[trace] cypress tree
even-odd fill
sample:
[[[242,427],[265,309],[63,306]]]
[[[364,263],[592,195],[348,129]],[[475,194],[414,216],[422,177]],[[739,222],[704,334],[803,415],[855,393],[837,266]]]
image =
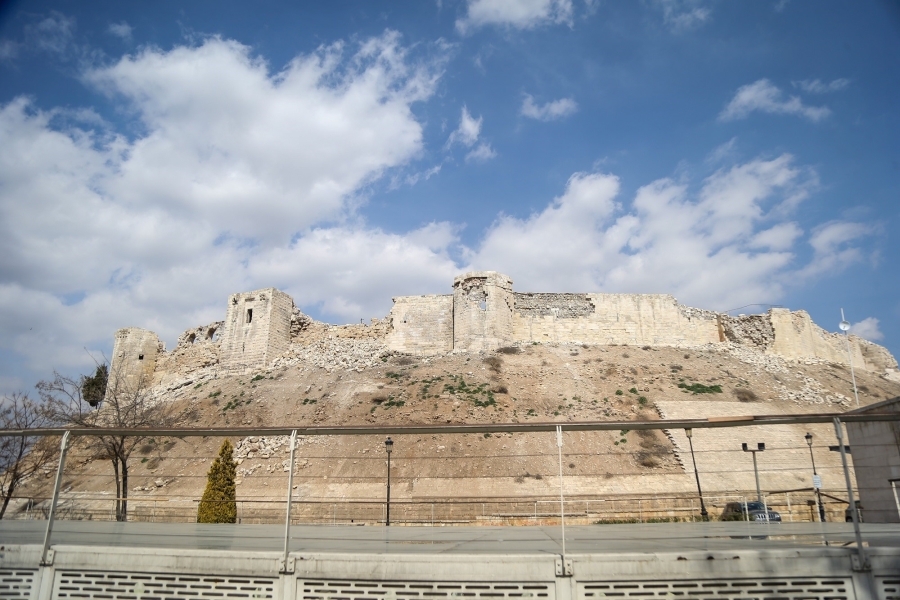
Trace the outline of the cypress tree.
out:
[[[235,487],[236,465],[233,459],[233,446],[227,438],[223,443],[208,473],[208,479],[206,487],[198,507],[197,523],[235,523],[237,514],[236,507],[236,491]]]

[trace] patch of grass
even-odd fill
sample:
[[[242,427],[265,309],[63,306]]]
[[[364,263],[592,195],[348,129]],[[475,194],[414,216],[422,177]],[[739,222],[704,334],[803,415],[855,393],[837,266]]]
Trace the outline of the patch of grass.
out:
[[[628,391],[633,394],[638,394],[638,390],[634,387],[633,387],[628,390]]]
[[[497,349],[497,353],[511,355],[518,354],[521,352],[520,348],[513,346],[500,347],[502,348]]]
[[[701,383],[695,383],[688,385],[680,382],[677,387],[678,387],[695,395],[698,394],[722,393],[721,386],[717,384],[708,386]]]
[[[265,379],[265,376],[261,374],[259,374],[255,376],[249,381],[253,382]]]
[[[405,405],[405,400],[395,400],[393,396],[390,396],[387,401],[382,403],[381,406],[385,409],[392,407],[401,407]]]
[[[317,399],[305,398],[302,403],[303,404],[305,405],[310,404],[315,404],[317,403]]]
[[[646,405],[648,401],[646,397],[644,396],[640,396],[638,399],[638,403],[642,406],[644,406]]]
[[[615,395],[620,396],[621,396],[625,393],[622,390],[618,389],[615,391]]]
[[[384,375],[388,378],[396,379],[400,379],[403,375],[395,372],[389,371]]]
[[[215,392],[211,392],[208,397],[211,398],[216,398],[222,394],[221,390],[216,390]]]

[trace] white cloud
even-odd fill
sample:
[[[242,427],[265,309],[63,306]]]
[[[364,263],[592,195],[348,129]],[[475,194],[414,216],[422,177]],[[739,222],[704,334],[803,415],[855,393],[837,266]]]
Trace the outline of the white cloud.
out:
[[[879,328],[879,319],[873,317],[869,317],[857,323],[851,325],[849,332],[862,338],[872,342],[877,342],[883,339],[885,337]]]
[[[860,261],[864,258],[861,249],[853,244],[872,232],[872,228],[866,224],[842,221],[831,221],[815,228],[810,238],[810,244],[814,252],[812,260],[799,274],[807,277],[825,274],[837,274],[852,264]]]
[[[839,91],[847,87],[850,83],[849,79],[842,78],[834,80],[829,83],[823,83],[820,79],[798,81],[792,82],[792,85],[801,89],[806,92],[819,94]]]
[[[447,147],[457,143],[470,147],[476,143],[480,134],[483,120],[481,116],[477,119],[473,118],[468,111],[466,105],[462,109],[460,124],[458,128],[449,136],[447,143]]]
[[[410,105],[432,94],[436,71],[409,65],[397,34],[390,32],[363,44],[355,55],[348,57],[342,43],[324,47],[311,55],[298,57],[274,75],[263,61],[250,55],[249,48],[236,42],[212,38],[198,47],[178,47],[169,52],[147,49],[112,66],[85,74],[85,79],[114,97],[123,96],[137,109],[149,133],[130,146],[118,176],[109,181],[109,193],[131,202],[137,189],[168,212],[207,222],[216,229],[269,242],[285,239],[319,221],[338,216],[350,195],[388,168],[405,163],[422,149],[422,129],[410,110]]]
[[[706,162],[709,164],[716,164],[720,163],[734,155],[737,141],[737,137],[733,137],[729,141],[722,144],[715,148],[706,158]]]
[[[656,0],[656,4],[662,9],[664,22],[673,32],[680,33],[700,27],[711,19],[711,10],[703,5],[703,0]]]
[[[474,119],[468,111],[465,105],[462,110],[460,124],[458,128],[452,132],[447,141],[445,147],[449,148],[457,143],[472,149],[466,153],[465,160],[468,162],[484,162],[496,157],[496,151],[486,142],[482,142],[475,146],[479,139],[481,132],[483,118]]]
[[[519,29],[531,29],[539,26],[551,24],[565,24],[572,25],[573,7],[571,0],[467,0],[466,16],[456,22],[457,30],[464,34],[475,28],[487,25],[493,25],[504,26]]]
[[[109,25],[108,30],[109,33],[126,41],[130,41],[132,37],[133,29],[127,22],[123,21],[120,23],[113,23]]]
[[[393,32],[363,42],[355,51],[338,43],[297,58],[276,74],[238,42],[211,38],[194,47],[143,50],[112,65],[83,73],[84,81],[125,102],[142,123],[145,133],[132,140],[116,134],[91,110],[39,110],[22,97],[0,107],[0,138],[5,140],[0,165],[0,303],[0,352],[9,352],[44,377],[53,368],[84,368],[93,363],[83,348],[107,348],[117,327],[140,326],[155,330],[171,343],[183,328],[220,318],[228,293],[271,285],[296,289],[319,289],[328,295],[373,268],[372,277],[390,261],[413,266],[410,276],[426,282],[450,262],[441,251],[430,250],[413,232],[404,237],[339,227],[331,237],[348,249],[352,239],[368,234],[354,275],[333,275],[331,283],[271,279],[264,267],[278,251],[304,263],[295,273],[340,272],[341,246],[332,246],[330,256],[311,251],[329,230],[310,229],[326,221],[346,221],[364,188],[388,169],[406,164],[422,150],[422,129],[410,106],[432,95],[444,55],[440,48],[431,56],[411,57]],[[354,300],[366,316],[382,315],[393,291],[386,279],[379,294]]]
[[[466,154],[466,161],[483,162],[494,158],[497,154],[489,144],[485,143],[481,143],[474,149]]]
[[[727,121],[745,118],[752,112],[757,111],[773,114],[785,114],[802,116],[815,122],[825,118],[832,112],[826,107],[819,107],[804,105],[799,97],[794,96],[784,99],[782,91],[766,79],[761,79],[753,83],[743,86],[738,89],[734,97],[719,115],[719,120]]]
[[[615,176],[598,173],[578,173],[571,178],[565,192],[542,211],[527,218],[500,216],[481,244],[467,255],[474,268],[499,270],[511,275],[521,291],[547,290],[671,293],[689,305],[721,309],[757,302],[771,302],[783,296],[786,288],[811,277],[810,266],[825,260],[837,260],[852,235],[820,231],[811,239],[816,257],[807,264],[796,264],[802,232],[794,222],[782,220],[782,207],[809,188],[810,170],[794,166],[792,156],[786,155],[770,160],[755,160],[720,170],[706,179],[695,193],[686,184],[663,178],[640,188],[628,207],[618,206],[619,181]]]
[[[573,99],[565,98],[549,102],[542,105],[536,105],[532,96],[528,94],[525,94],[520,114],[527,117],[543,121],[549,121],[565,117],[575,113],[578,107],[577,103]]]
[[[11,40],[0,40],[0,62],[10,62],[18,56],[20,46],[21,45]]]
[[[50,15],[25,28],[26,37],[31,45],[45,51],[57,54],[64,54],[70,50],[73,39],[76,22],[74,18],[52,10]]]
[[[804,233],[796,223],[789,222],[787,223],[780,223],[768,229],[763,230],[754,235],[749,242],[749,247],[767,249],[777,251],[782,251],[791,249],[794,245],[796,240]]]

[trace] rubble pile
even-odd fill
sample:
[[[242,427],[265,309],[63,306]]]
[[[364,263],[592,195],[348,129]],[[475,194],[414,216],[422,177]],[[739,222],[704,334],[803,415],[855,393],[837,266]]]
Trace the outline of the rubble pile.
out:
[[[330,372],[335,369],[351,371],[361,371],[382,364],[382,358],[389,355],[382,341],[376,340],[341,338],[327,338],[315,341],[307,345],[299,345],[295,344],[282,356],[275,360],[272,367],[276,368],[294,365],[300,363],[325,369]]]
[[[803,386],[798,390],[791,390],[782,385],[778,395],[780,399],[786,401],[792,401],[798,404],[829,405],[836,404],[846,408],[850,406],[850,399],[842,394],[836,392],[832,394],[822,386],[820,382],[813,378],[807,376],[803,376]]]
[[[290,453],[290,436],[249,436],[239,441],[235,447],[233,452],[233,456],[236,461],[257,458],[267,459],[274,456],[279,453]]]

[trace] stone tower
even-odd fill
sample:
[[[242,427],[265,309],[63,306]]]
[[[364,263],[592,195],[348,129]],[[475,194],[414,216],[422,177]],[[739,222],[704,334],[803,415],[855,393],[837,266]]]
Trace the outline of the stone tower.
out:
[[[107,388],[107,396],[111,393],[133,393],[142,387],[151,386],[158,355],[163,348],[162,343],[154,332],[144,329],[134,327],[120,329],[116,332]]]
[[[512,290],[512,279],[500,273],[491,271],[468,272],[456,277],[453,284],[453,349],[463,351],[491,350],[511,344],[513,340],[513,318],[514,298]]]
[[[266,288],[250,292],[234,294],[229,297],[224,329],[221,336],[220,363],[224,369],[242,371],[266,366],[289,349],[290,341],[290,319],[294,304],[291,297],[275,288]]]

